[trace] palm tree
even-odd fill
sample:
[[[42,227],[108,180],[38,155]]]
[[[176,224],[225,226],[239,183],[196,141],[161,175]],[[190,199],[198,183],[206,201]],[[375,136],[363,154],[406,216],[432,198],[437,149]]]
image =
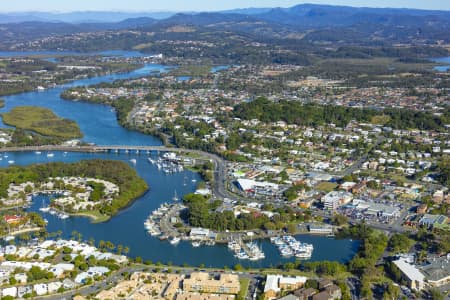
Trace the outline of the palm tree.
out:
[[[78,234],[79,233],[75,230],[73,230],[71,234],[71,238],[74,240],[75,240]]]
[[[126,246],[123,248],[123,252],[126,256],[128,254],[130,250],[128,246]]]
[[[104,249],[105,247],[105,241],[104,240],[100,240],[99,242],[99,246],[98,244],[99,249]]]
[[[115,247],[115,245],[110,241],[106,241],[106,246],[105,244],[106,248],[108,248],[111,252]]]
[[[123,250],[123,246],[120,244],[119,244],[116,249],[118,255],[122,255],[121,254]]]

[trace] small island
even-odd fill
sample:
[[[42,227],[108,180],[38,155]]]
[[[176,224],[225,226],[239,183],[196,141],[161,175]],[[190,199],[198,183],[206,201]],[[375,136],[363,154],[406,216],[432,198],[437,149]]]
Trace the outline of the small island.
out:
[[[9,112],[2,114],[3,122],[8,125],[16,127],[18,129],[29,130],[38,134],[49,137],[54,137],[64,139],[73,139],[83,137],[80,129],[76,122],[71,120],[59,117],[50,110],[46,108],[31,106],[19,106],[14,108]]]
[[[90,216],[96,222],[106,221],[120,210],[130,204],[130,202],[142,195],[148,188],[146,182],[138,176],[134,169],[124,162],[111,160],[85,160],[73,163],[63,163],[59,162],[44,164],[37,164],[25,167],[14,166],[0,170],[0,196],[1,206],[5,208],[20,205],[25,205],[32,200],[32,194],[51,194],[53,198],[49,207],[41,209],[51,209],[61,214]]]

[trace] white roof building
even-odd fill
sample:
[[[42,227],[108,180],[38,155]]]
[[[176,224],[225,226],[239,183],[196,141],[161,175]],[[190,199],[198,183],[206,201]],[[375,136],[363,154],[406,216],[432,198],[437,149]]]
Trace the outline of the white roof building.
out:
[[[287,277],[280,275],[267,275],[266,281],[264,289],[264,293],[266,293],[270,291],[272,291],[276,293],[280,292],[282,287],[290,286],[294,287],[297,286],[302,285],[307,281],[307,277],[299,276],[291,277]]]
[[[58,282],[52,282],[48,283],[48,293],[56,293],[61,286],[62,288],[62,283],[57,281]]]
[[[39,296],[47,294],[48,290],[48,285],[44,283],[40,283],[42,284],[37,284],[33,286],[33,289],[36,293]]]
[[[403,274],[404,277],[408,280],[410,288],[414,289],[415,290],[420,290],[424,288],[425,284],[425,277],[422,273],[415,265],[408,263],[406,259],[405,258],[401,258],[393,262],[397,267]]]
[[[11,296],[15,298],[17,295],[17,287],[11,287],[7,288],[4,288],[2,291],[2,295],[3,297],[7,296]]]

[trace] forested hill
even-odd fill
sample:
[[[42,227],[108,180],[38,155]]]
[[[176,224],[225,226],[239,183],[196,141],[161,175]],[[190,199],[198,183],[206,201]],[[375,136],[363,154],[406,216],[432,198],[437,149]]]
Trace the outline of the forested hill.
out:
[[[405,129],[444,130],[444,126],[450,119],[450,112],[440,117],[432,115],[431,113],[400,109],[395,109],[389,108],[382,111],[371,109],[364,109],[330,105],[326,105],[302,104],[298,102],[286,101],[272,102],[264,98],[259,98],[254,101],[237,105],[234,110],[234,116],[246,120],[257,119],[263,122],[271,122],[284,121],[289,124],[315,126],[333,123],[341,127],[345,126],[352,120],[363,122],[371,122],[374,117],[384,113],[388,121],[383,125],[398,129]]]

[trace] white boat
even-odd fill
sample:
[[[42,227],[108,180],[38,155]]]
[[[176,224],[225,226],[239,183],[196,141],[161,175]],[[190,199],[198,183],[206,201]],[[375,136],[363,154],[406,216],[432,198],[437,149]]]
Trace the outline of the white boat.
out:
[[[64,220],[65,219],[69,218],[69,215],[65,214],[66,213],[62,213],[60,214],[59,214],[58,218],[59,216],[59,218]]]
[[[195,242],[192,242],[192,246],[194,247],[198,247],[202,244],[201,243],[197,241],[193,241]]]
[[[130,162],[135,165],[136,165],[137,161],[136,159],[130,159]]]
[[[178,195],[177,194],[176,190],[175,189],[174,195],[172,199],[174,201],[178,201],[179,199]]]
[[[47,153],[47,157],[54,157],[54,153]]]
[[[170,244],[175,245],[176,245],[180,242],[180,238],[178,237],[174,237],[174,238],[170,240]]]
[[[8,164],[14,164],[16,162],[14,160],[10,160],[9,159]]]
[[[50,207],[41,207],[39,210],[42,212],[49,212],[50,211]]]
[[[35,151],[35,154],[38,155],[42,154],[42,152],[40,151]]]

